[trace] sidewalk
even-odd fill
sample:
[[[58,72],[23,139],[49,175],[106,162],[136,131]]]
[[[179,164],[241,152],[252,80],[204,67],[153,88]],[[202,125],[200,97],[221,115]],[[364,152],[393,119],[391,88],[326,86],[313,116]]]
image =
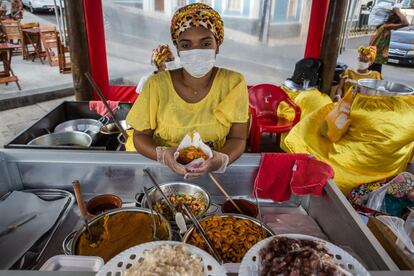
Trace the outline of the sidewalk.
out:
[[[38,120],[44,116],[54,108],[60,104],[64,101],[73,101],[75,97],[71,96],[54,100],[36,103],[36,104],[27,106],[4,111],[0,111],[0,117],[2,121],[2,124],[0,124],[0,148],[12,140],[18,134],[33,124]]]
[[[33,90],[50,90],[50,86],[73,87],[72,74],[59,74],[59,66],[51,67],[46,59],[43,65],[37,57],[33,63],[31,60],[23,60],[22,55],[12,56],[12,60],[11,64],[14,72],[19,79],[20,86],[22,87],[22,91],[18,90],[16,83],[8,83],[10,85],[0,84],[0,100],[5,97],[9,98],[15,92],[17,97],[21,92],[33,92]],[[40,26],[55,25],[39,16],[25,11],[22,22],[39,22]]]

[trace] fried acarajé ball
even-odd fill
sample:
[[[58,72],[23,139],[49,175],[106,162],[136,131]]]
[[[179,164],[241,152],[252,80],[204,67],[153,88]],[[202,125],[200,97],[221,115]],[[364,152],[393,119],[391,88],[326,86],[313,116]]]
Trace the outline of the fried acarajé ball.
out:
[[[202,158],[206,160],[208,159],[208,155],[205,153],[199,148],[192,146],[190,146],[179,151],[179,157],[177,158],[177,162],[181,164],[185,165],[199,158]]]

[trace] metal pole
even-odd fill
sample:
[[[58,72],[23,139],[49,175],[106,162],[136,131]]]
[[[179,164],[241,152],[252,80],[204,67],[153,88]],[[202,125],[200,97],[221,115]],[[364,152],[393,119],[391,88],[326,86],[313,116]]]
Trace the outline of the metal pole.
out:
[[[341,43],[339,53],[342,54],[344,47],[345,37],[347,37],[348,28],[349,24],[349,22],[352,22],[352,18],[353,14],[352,13],[350,17],[351,9],[352,2],[355,0],[350,0],[348,4],[347,11],[345,18],[345,22],[342,33],[341,38]]]
[[[67,43],[66,30],[67,26],[66,25],[66,12],[65,14],[63,6],[63,2],[62,0],[58,0],[60,1],[59,10],[60,10],[61,24],[62,29],[61,32],[63,39],[62,38],[63,44],[66,48],[67,47]]]
[[[351,20],[349,25],[348,23],[348,29],[346,33],[346,37],[344,42],[343,45],[343,50],[346,50],[348,43],[349,39],[349,35],[351,28],[353,15],[355,14],[356,4],[357,4],[357,0],[350,0],[352,1],[351,14]]]
[[[58,28],[59,32],[61,32],[61,28],[58,12],[58,6],[56,0],[54,0],[54,10],[56,21]]]
[[[67,0],[65,2],[68,18],[68,27],[72,70],[73,81],[75,93],[75,98],[79,101],[92,99],[92,89],[87,79],[84,74],[90,71],[88,43],[86,27],[85,21],[83,0]]]
[[[269,38],[270,18],[271,12],[272,0],[264,0],[262,17],[261,20],[260,30],[259,37],[259,41],[262,42],[267,43]]]
[[[322,79],[321,90],[323,93],[330,94],[331,85],[333,79],[337,61],[340,44],[340,40],[341,32],[344,21],[348,0],[331,0],[330,2],[327,20],[326,22],[322,46],[321,51],[321,58],[323,62]]]

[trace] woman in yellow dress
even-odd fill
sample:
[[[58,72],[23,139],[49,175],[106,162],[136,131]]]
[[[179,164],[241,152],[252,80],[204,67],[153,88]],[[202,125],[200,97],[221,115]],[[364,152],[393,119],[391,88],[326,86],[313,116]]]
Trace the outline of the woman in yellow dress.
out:
[[[204,4],[197,3],[185,6],[176,11],[172,19],[170,28],[172,40],[178,52],[182,68],[170,71],[164,71],[150,77],[146,82],[141,93],[127,117],[127,122],[134,128],[133,141],[136,151],[145,156],[167,165],[170,169],[186,178],[195,178],[211,171],[224,172],[228,164],[238,159],[245,150],[248,118],[248,92],[243,76],[236,72],[214,66],[216,56],[223,41],[224,35],[223,23],[219,14],[210,7]],[[213,157],[205,162],[201,167],[189,170],[175,161],[174,156],[176,148],[185,135],[197,130],[201,137],[213,150]]]

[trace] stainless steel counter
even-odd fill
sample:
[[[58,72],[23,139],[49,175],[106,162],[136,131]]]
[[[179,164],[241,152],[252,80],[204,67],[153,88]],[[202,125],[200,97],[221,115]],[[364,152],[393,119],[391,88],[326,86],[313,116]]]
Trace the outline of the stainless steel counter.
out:
[[[142,174],[142,168],[149,167],[154,172],[160,182],[183,180],[168,169],[155,162],[133,153],[85,152],[42,150],[5,149],[0,151],[0,195],[11,190],[19,190],[33,188],[57,188],[71,191],[71,180],[78,179],[82,184],[82,191],[85,195],[86,200],[95,195],[105,193],[113,193],[118,195],[123,199],[124,203],[133,202],[135,194],[142,191],[143,186],[151,187],[150,181]],[[267,202],[263,204],[265,213],[304,213],[310,215],[318,224],[330,241],[344,248],[349,248],[351,252],[357,256],[370,271],[398,271],[397,267],[333,183],[326,186],[323,197],[308,197],[298,198],[294,197],[288,202],[281,204]],[[260,155],[250,154],[245,154],[231,166],[225,174],[215,175],[232,196],[247,196],[251,194],[252,184],[259,165]],[[61,245],[64,238],[68,233],[78,229],[81,225],[78,209],[73,208],[65,221],[55,234],[40,264],[53,255],[62,254]],[[193,182],[203,187],[209,191],[214,202],[219,203],[223,202],[224,198],[216,186],[205,176]]]

